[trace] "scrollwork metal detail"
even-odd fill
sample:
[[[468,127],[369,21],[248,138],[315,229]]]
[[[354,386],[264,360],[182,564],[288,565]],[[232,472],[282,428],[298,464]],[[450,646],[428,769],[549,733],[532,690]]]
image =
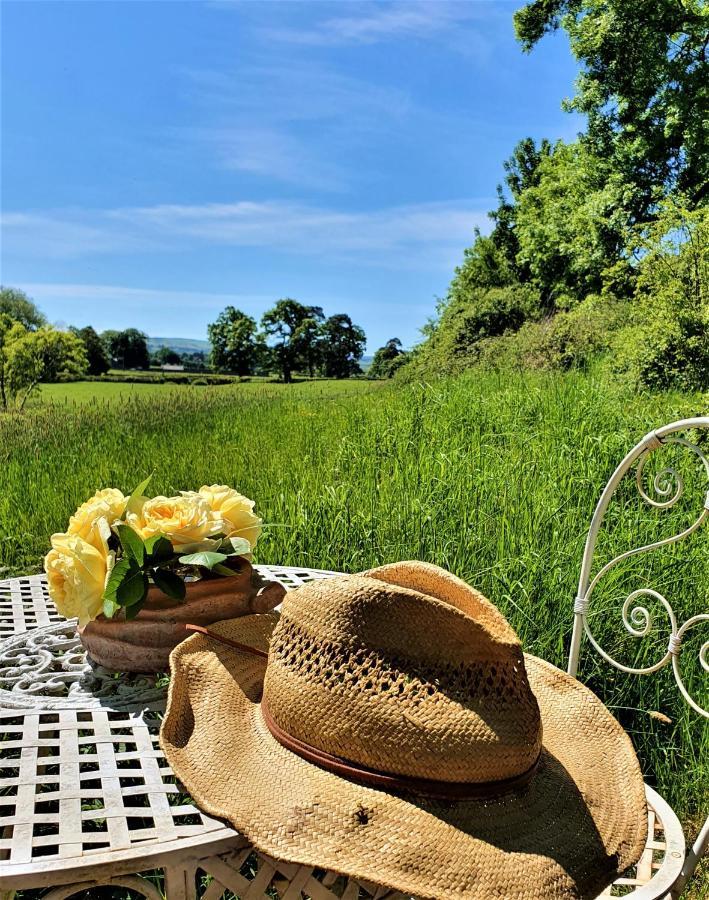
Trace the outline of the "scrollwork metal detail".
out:
[[[640,495],[647,504],[659,509],[667,509],[673,506],[682,496],[684,489],[684,483],[682,477],[673,467],[669,467],[657,473],[653,480],[653,490],[657,494],[668,499],[656,500],[646,493],[643,483],[643,470],[650,453],[646,453],[641,459],[636,470],[636,481]]]
[[[76,620],[68,620],[56,624],[40,627],[14,636],[0,643],[0,702],[3,706],[16,709],[38,708],[45,709],[85,709],[99,706],[121,710],[161,702],[164,698],[164,691],[154,676],[115,674],[95,665],[88,659],[76,633]]]
[[[654,621],[652,613],[645,606],[635,603],[641,597],[648,596],[660,602],[667,612],[670,622],[672,635],[677,634],[677,620],[670,604],[662,594],[650,588],[643,588],[633,591],[624,601],[622,609],[622,621],[627,632],[636,638],[642,638],[648,636],[653,629]],[[669,649],[660,660],[654,664],[644,668],[635,668],[626,666],[615,659],[602,649],[593,635],[588,625],[585,632],[593,646],[602,657],[616,668],[627,673],[638,674],[650,674],[664,667],[670,660],[672,654]]]
[[[684,698],[691,707],[697,712],[705,716],[709,717],[709,713],[696,703],[687,690],[682,678],[679,662],[680,653],[672,654],[672,664],[674,675],[680,690]],[[677,637],[680,642],[682,641],[686,632],[698,625],[702,622],[709,623],[709,614],[699,614],[687,620],[677,632]],[[701,645],[698,655],[699,664],[704,671],[709,673],[709,639]]]
[[[695,711],[709,718],[709,712],[700,706],[690,695],[683,680],[680,665],[680,651],[685,634],[692,628],[709,620],[709,613],[696,615],[680,626],[671,605],[665,596],[650,587],[635,590],[626,597],[621,612],[623,625],[628,634],[637,639],[647,638],[655,628],[655,617],[642,600],[648,597],[660,604],[668,618],[669,632],[667,648],[663,656],[652,664],[642,668],[627,666],[615,659],[600,646],[593,633],[588,617],[589,604],[596,587],[609,571],[627,558],[684,540],[697,531],[709,519],[709,491],[699,516],[681,532],[651,543],[625,551],[602,566],[592,579],[590,573],[598,534],[609,502],[622,479],[636,462],[635,479],[641,499],[655,510],[671,509],[684,494],[685,484],[680,472],[672,466],[666,466],[653,477],[650,486],[646,488],[645,466],[652,453],[660,447],[672,444],[685,448],[695,454],[703,467],[709,483],[709,460],[700,447],[685,438],[677,436],[673,432],[692,427],[709,428],[709,418],[680,421],[650,434],[627,455],[610,480],[599,501],[587,539],[578,593],[574,604],[575,620],[569,671],[575,674],[582,630],[600,656],[620,671],[641,675],[651,674],[671,663],[675,678],[682,696]],[[699,663],[704,672],[709,672],[709,640],[699,650]]]

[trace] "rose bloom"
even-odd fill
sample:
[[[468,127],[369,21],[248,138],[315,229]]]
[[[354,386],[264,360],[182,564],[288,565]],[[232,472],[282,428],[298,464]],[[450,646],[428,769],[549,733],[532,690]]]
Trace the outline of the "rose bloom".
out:
[[[82,627],[102,612],[102,601],[106,583],[114,564],[115,554],[109,551],[104,541],[101,550],[76,534],[54,534],[51,539],[52,548],[45,558],[44,565],[48,578],[49,593],[60,613],[67,618],[77,616]]]
[[[129,512],[126,517],[127,523],[133,527],[142,538],[146,539],[156,534],[163,534],[172,542],[175,549],[183,553],[192,552],[201,547],[210,546],[210,540],[218,534],[224,533],[225,524],[221,516],[215,515],[206,500],[198,494],[185,494],[175,497],[159,496],[146,500],[138,512]]]
[[[226,526],[226,537],[241,537],[247,539],[253,551],[261,532],[262,519],[252,512],[256,503],[230,487],[222,485],[202,486],[199,491],[199,495],[205,498],[212,510],[224,519]]]
[[[68,533],[77,535],[94,546],[100,551],[108,538],[110,534],[111,527],[121,520],[125,510],[127,499],[120,490],[108,488],[96,492],[94,496],[79,507],[70,519]]]

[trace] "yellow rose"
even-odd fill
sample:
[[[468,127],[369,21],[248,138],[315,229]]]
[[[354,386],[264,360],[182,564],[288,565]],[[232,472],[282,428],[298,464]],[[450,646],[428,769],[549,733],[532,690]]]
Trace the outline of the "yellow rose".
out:
[[[222,485],[202,486],[198,494],[205,498],[212,510],[224,519],[226,527],[225,533],[227,537],[244,537],[249,543],[252,551],[255,547],[261,532],[262,520],[253,511],[255,503],[232,488]]]
[[[109,536],[111,527],[123,517],[127,499],[118,489],[108,488],[99,491],[91,498],[79,507],[70,519],[68,530],[68,534],[75,534],[95,546],[97,550],[102,551]]]
[[[220,516],[214,514],[206,500],[195,492],[175,497],[158,496],[145,501],[138,512],[128,512],[126,519],[142,538],[146,539],[156,534],[162,534],[169,538],[177,551],[184,553],[193,552],[198,548],[210,546],[210,539],[224,531],[224,522]]]
[[[44,564],[48,579],[49,593],[60,613],[67,618],[78,616],[79,625],[84,625],[101,613],[103,593],[115,559],[114,552],[102,551],[76,534],[54,534],[51,539],[52,548],[45,558]]]

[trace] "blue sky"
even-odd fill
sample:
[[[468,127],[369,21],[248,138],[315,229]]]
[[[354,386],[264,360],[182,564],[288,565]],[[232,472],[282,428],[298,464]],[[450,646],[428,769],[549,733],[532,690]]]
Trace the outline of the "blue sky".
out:
[[[581,121],[561,111],[561,100],[572,93],[576,68],[563,33],[545,39],[530,56],[522,53],[514,38],[511,15],[519,3],[488,0],[407,2],[128,2],[42,2],[6,0],[2,4],[2,282],[28,290],[52,321],[105,328],[138,327],[152,335],[206,338],[206,327],[229,302],[257,318],[279,297],[290,296],[333,313],[346,312],[367,331],[370,352],[393,335],[413,345],[478,226],[485,228],[504,160],[522,136],[573,139]]]

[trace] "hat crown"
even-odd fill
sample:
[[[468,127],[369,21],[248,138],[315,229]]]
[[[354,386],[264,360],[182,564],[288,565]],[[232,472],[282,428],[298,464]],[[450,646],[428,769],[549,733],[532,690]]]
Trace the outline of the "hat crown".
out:
[[[271,715],[281,729],[306,744],[360,766],[398,776],[454,782],[487,783],[522,775],[535,763],[541,748],[541,721],[538,706],[528,682],[520,640],[500,612],[483,596],[452,575],[427,564],[400,563],[360,575],[310,583],[287,595],[279,622],[272,637],[263,695]]]

